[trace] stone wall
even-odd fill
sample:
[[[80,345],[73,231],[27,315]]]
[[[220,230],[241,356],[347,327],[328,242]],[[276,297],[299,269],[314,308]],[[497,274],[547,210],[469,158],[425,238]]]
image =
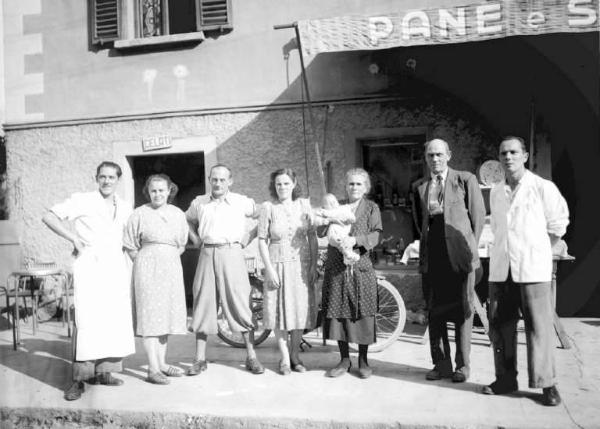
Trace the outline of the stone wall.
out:
[[[234,190],[248,195],[260,202],[268,198],[268,180],[270,172],[283,166],[290,166],[298,172],[300,182],[306,189],[305,155],[301,109],[282,109],[257,112],[227,113],[197,116],[190,116],[27,129],[7,131],[7,167],[10,195],[9,203],[10,217],[19,221],[25,258],[66,262],[70,251],[69,246],[49,231],[40,220],[45,211],[53,204],[64,199],[73,192],[94,189],[95,167],[103,160],[111,160],[114,143],[156,135],[168,135],[174,138],[211,135],[216,137],[218,161],[230,165],[234,171]],[[347,159],[345,148],[352,133],[363,130],[405,127],[428,127],[430,137],[446,138],[452,144],[453,156],[451,165],[456,168],[474,171],[483,160],[488,159],[497,138],[476,115],[459,103],[451,100],[441,99],[434,102],[391,102],[336,105],[332,112],[326,112],[327,107],[314,107],[316,137],[321,143],[326,135],[325,161],[331,161],[334,190],[340,196],[343,192],[344,171],[349,166],[354,166],[355,161]],[[312,143],[307,135],[309,155],[309,184],[313,203],[318,203],[320,194]]]

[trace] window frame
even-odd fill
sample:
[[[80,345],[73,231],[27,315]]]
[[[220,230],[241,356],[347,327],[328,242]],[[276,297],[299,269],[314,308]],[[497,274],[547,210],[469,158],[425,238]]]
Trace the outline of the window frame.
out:
[[[158,45],[195,42],[204,40],[204,31],[218,31],[222,32],[233,30],[231,0],[194,0],[195,10],[196,32],[169,34],[169,13],[168,2],[178,0],[160,0],[161,8],[161,19],[162,35],[142,37],[142,19],[141,0],[88,0],[90,38],[92,45],[103,48],[108,44],[117,49],[124,49]],[[108,37],[101,37],[97,36],[98,28],[98,14],[99,8],[102,3],[114,4],[114,14],[111,18],[116,22],[116,33]],[[208,12],[204,11],[206,7],[212,7],[221,8],[221,14],[216,18],[221,18],[221,22],[211,23],[206,22]]]

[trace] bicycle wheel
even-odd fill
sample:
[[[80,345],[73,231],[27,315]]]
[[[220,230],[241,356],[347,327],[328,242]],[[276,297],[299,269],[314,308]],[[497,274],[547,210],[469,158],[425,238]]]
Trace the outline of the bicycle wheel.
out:
[[[384,279],[377,278],[378,310],[375,316],[376,330],[376,343],[369,346],[369,352],[378,352],[383,350],[392,344],[403,332],[406,320],[406,311],[404,302],[399,292],[391,283]],[[352,350],[357,351],[356,346],[352,344]]]
[[[253,323],[256,328],[254,331],[254,345],[258,346],[267,339],[271,331],[263,328],[262,321],[263,298],[262,289],[262,283],[259,279],[251,278],[251,294],[250,299]],[[223,313],[220,304],[217,316],[218,332],[218,336],[222,341],[231,346],[238,348],[244,348],[245,346],[241,333],[231,331],[228,323]]]

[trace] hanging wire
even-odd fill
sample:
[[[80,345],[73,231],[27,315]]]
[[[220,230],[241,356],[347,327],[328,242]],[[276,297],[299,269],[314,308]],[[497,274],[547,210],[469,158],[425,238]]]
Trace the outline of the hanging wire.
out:
[[[309,172],[308,153],[308,144],[306,127],[305,108],[305,102],[304,93],[305,89],[304,86],[304,82],[302,82],[301,87],[301,96],[302,108],[301,106],[302,116],[303,137],[304,145],[304,155],[305,167],[306,183],[307,196],[310,197]]]

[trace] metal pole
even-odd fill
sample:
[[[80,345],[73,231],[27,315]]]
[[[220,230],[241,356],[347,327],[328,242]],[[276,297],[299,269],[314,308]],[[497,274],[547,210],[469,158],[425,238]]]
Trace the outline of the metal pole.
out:
[[[320,151],[319,141],[316,139],[315,124],[314,116],[310,94],[302,50],[302,48],[298,26],[296,22],[291,24],[277,25],[273,27],[276,30],[283,29],[294,28],[295,32],[301,67],[301,73],[303,86],[306,96],[307,104],[309,112],[309,119],[311,131],[310,136],[313,141],[319,176],[321,190],[324,195],[327,192],[326,187],[322,161]]]

